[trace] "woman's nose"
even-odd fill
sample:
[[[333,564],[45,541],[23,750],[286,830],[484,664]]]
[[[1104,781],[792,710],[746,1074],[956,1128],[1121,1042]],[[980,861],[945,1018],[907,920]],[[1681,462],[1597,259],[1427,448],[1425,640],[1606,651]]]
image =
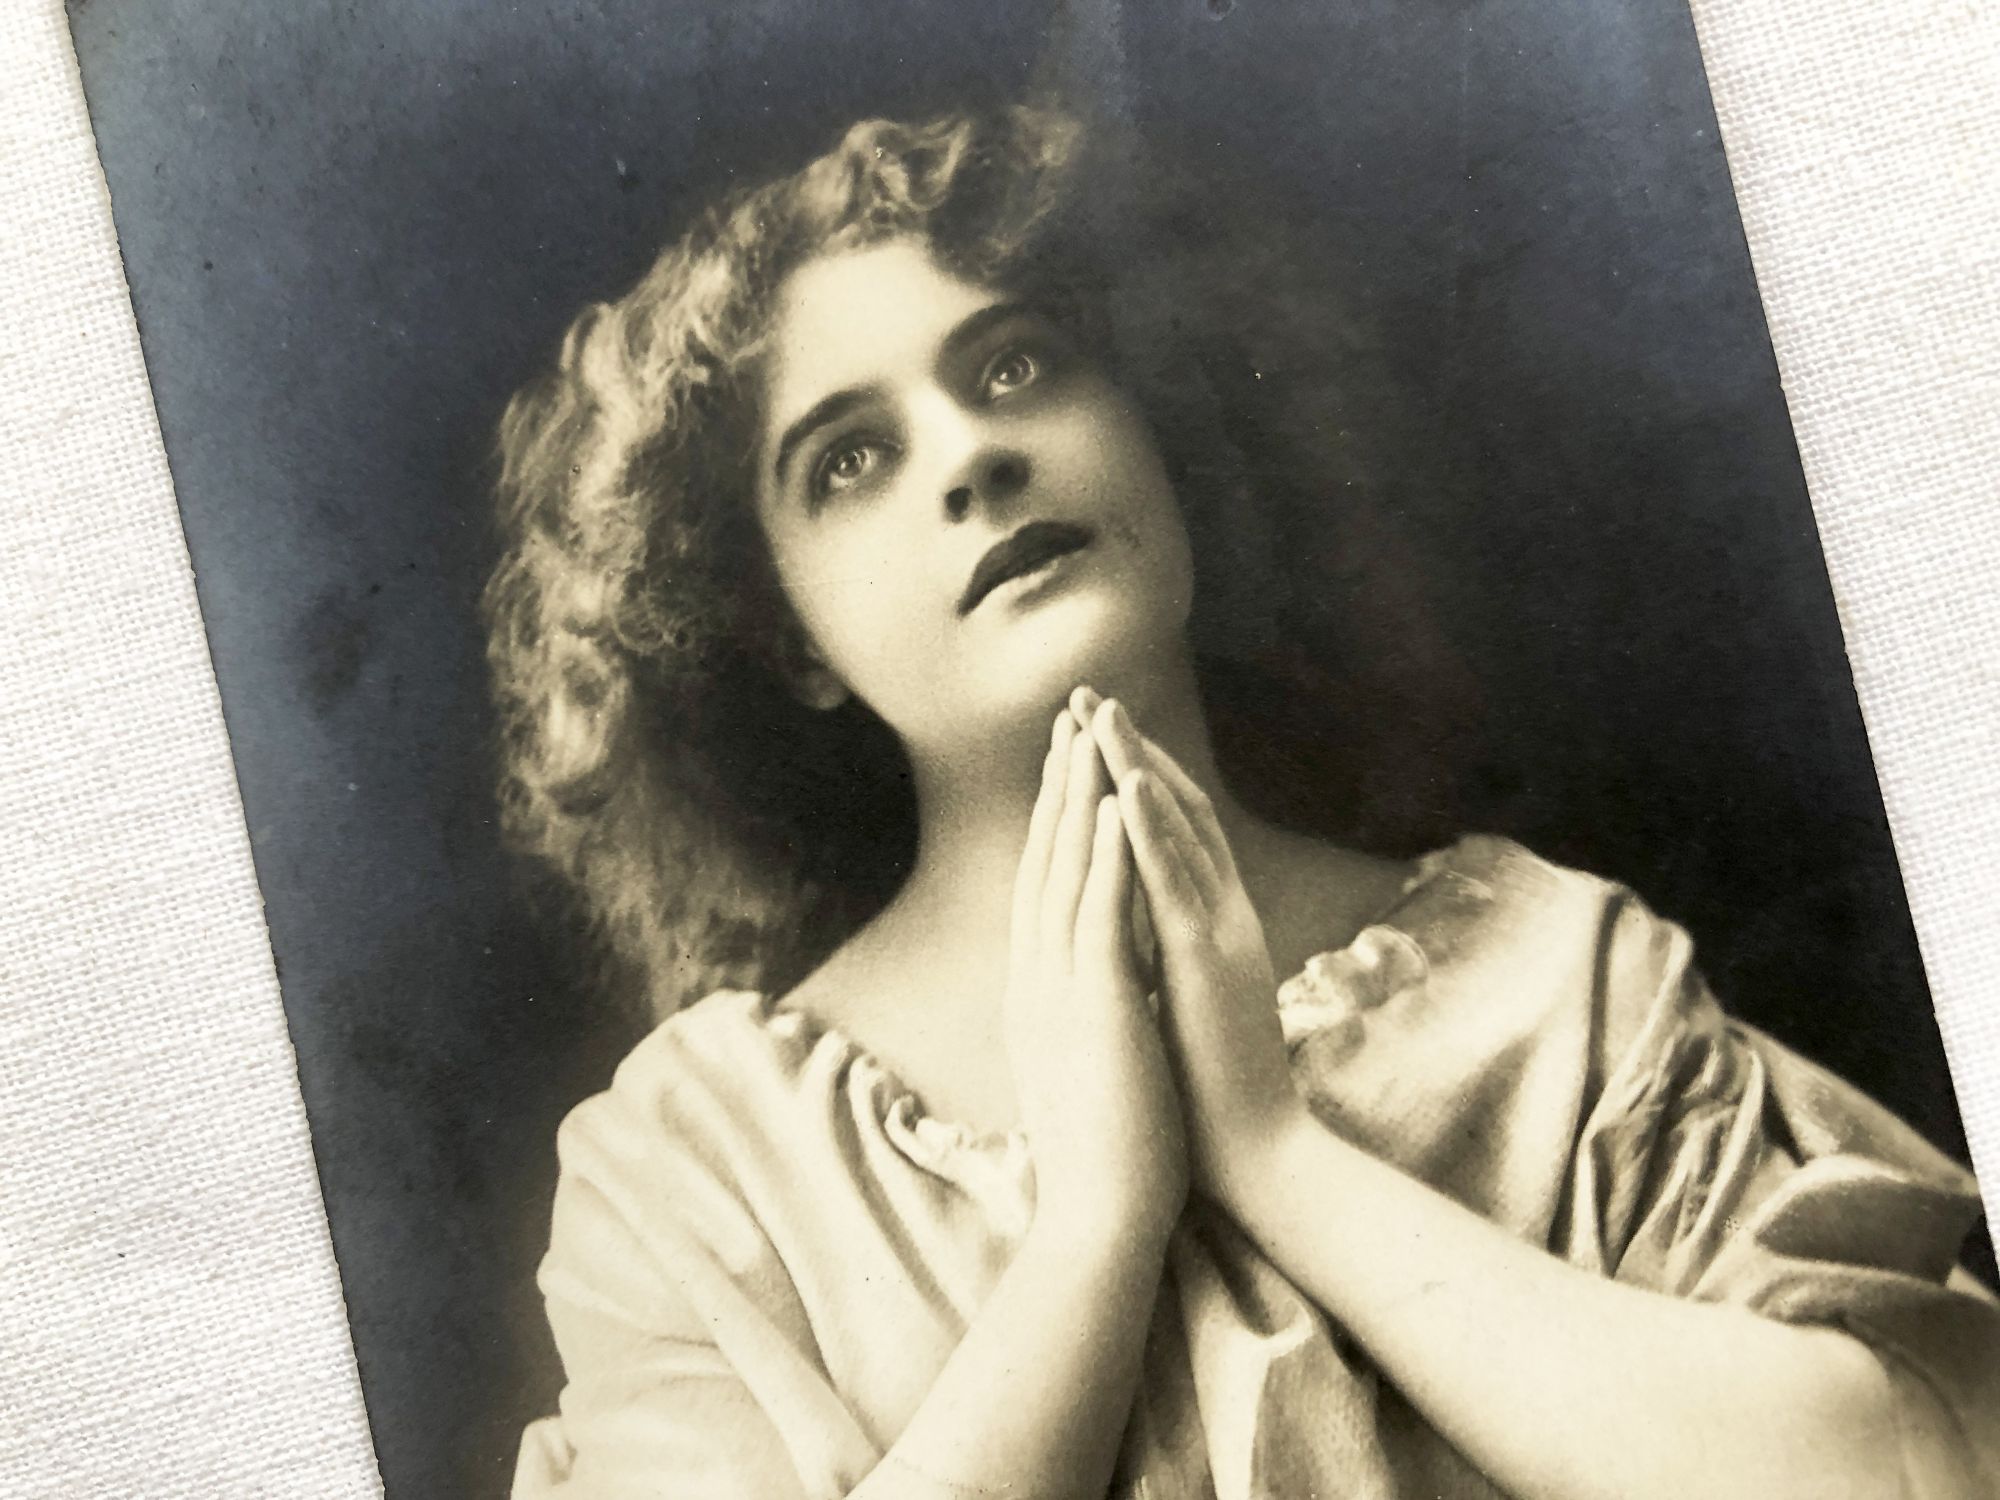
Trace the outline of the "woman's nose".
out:
[[[1026,457],[1014,451],[989,451],[976,456],[956,484],[947,489],[944,497],[947,516],[954,521],[964,520],[976,500],[987,503],[1010,498],[1025,488],[1029,477],[1029,466]]]

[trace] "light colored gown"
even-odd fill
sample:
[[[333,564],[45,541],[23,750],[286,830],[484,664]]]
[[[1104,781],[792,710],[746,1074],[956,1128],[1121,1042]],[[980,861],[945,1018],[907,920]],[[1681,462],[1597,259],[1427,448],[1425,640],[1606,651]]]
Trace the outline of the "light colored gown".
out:
[[[1907,1496],[2000,1495],[2000,1303],[1953,1266],[1980,1205],[1969,1175],[1852,1087],[1720,1011],[1693,965],[1689,938],[1622,887],[1547,863],[1511,841],[1473,836],[1423,859],[1394,907],[1343,947],[1316,955],[1276,996],[1299,1085],[1323,1121],[1535,1244],[1595,1273],[1678,1296],[1736,1304],[1777,1320],[1842,1326],[1878,1353],[1913,1415],[1902,1436]],[[520,1448],[514,1500],[843,1496],[871,1470],[916,1410],[1030,1226],[1034,1173],[1021,1135],[981,1135],[937,1117],[859,1045],[754,991],[716,992],[660,1026],[560,1128],[561,1173],[540,1284],[567,1376],[558,1414],[530,1425]],[[1486,1500],[1499,1493],[1381,1378],[1360,1349],[1223,1215],[1197,1197],[1173,1234],[1112,1494],[1154,1500],[1412,1496]]]

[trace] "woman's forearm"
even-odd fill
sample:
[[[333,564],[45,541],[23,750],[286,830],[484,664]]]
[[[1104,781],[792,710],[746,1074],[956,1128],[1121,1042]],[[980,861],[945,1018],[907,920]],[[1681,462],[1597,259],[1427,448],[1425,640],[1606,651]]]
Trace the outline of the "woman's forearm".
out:
[[[1164,1263],[1164,1235],[1068,1231],[1037,1221],[918,1410],[877,1468],[852,1493],[852,1500],[966,1500],[975,1496],[1033,1496],[1040,1500],[1100,1500],[1106,1492],[1135,1389],[1147,1330]]]
[[[1508,1493],[1529,1500],[1681,1500],[1685,1497],[1877,1497],[1898,1492],[1897,1434],[1889,1382],[1873,1353],[1838,1331],[1784,1325],[1738,1309],[1692,1303],[1613,1282],[1568,1265],[1345,1141],[1303,1111],[1220,1189],[1226,1203],[1275,1264],[1342,1323],[1429,1421]]]

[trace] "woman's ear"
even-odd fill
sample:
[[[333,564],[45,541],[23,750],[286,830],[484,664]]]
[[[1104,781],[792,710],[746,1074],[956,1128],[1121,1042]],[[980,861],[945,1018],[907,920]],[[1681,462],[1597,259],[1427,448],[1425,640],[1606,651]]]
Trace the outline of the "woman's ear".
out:
[[[793,625],[782,632],[778,663],[780,672],[793,696],[811,709],[826,711],[838,707],[850,696],[848,689],[800,627]]]
[[[794,692],[806,705],[816,710],[827,711],[841,706],[848,698],[849,692],[844,683],[822,662],[815,660],[794,684]]]

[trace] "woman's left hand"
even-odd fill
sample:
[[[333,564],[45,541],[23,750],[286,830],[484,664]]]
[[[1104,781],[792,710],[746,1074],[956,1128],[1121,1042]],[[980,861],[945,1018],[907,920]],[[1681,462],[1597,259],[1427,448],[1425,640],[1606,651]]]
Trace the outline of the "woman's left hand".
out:
[[[1188,1142],[1196,1184],[1212,1197],[1227,1201],[1231,1184],[1304,1108],[1292,1076],[1276,1002],[1276,981],[1261,920],[1247,892],[1210,799],[1170,754],[1137,730],[1122,705],[1079,687],[1071,709],[1095,734],[1114,780],[1158,948],[1163,1022],[1188,1115]]]

